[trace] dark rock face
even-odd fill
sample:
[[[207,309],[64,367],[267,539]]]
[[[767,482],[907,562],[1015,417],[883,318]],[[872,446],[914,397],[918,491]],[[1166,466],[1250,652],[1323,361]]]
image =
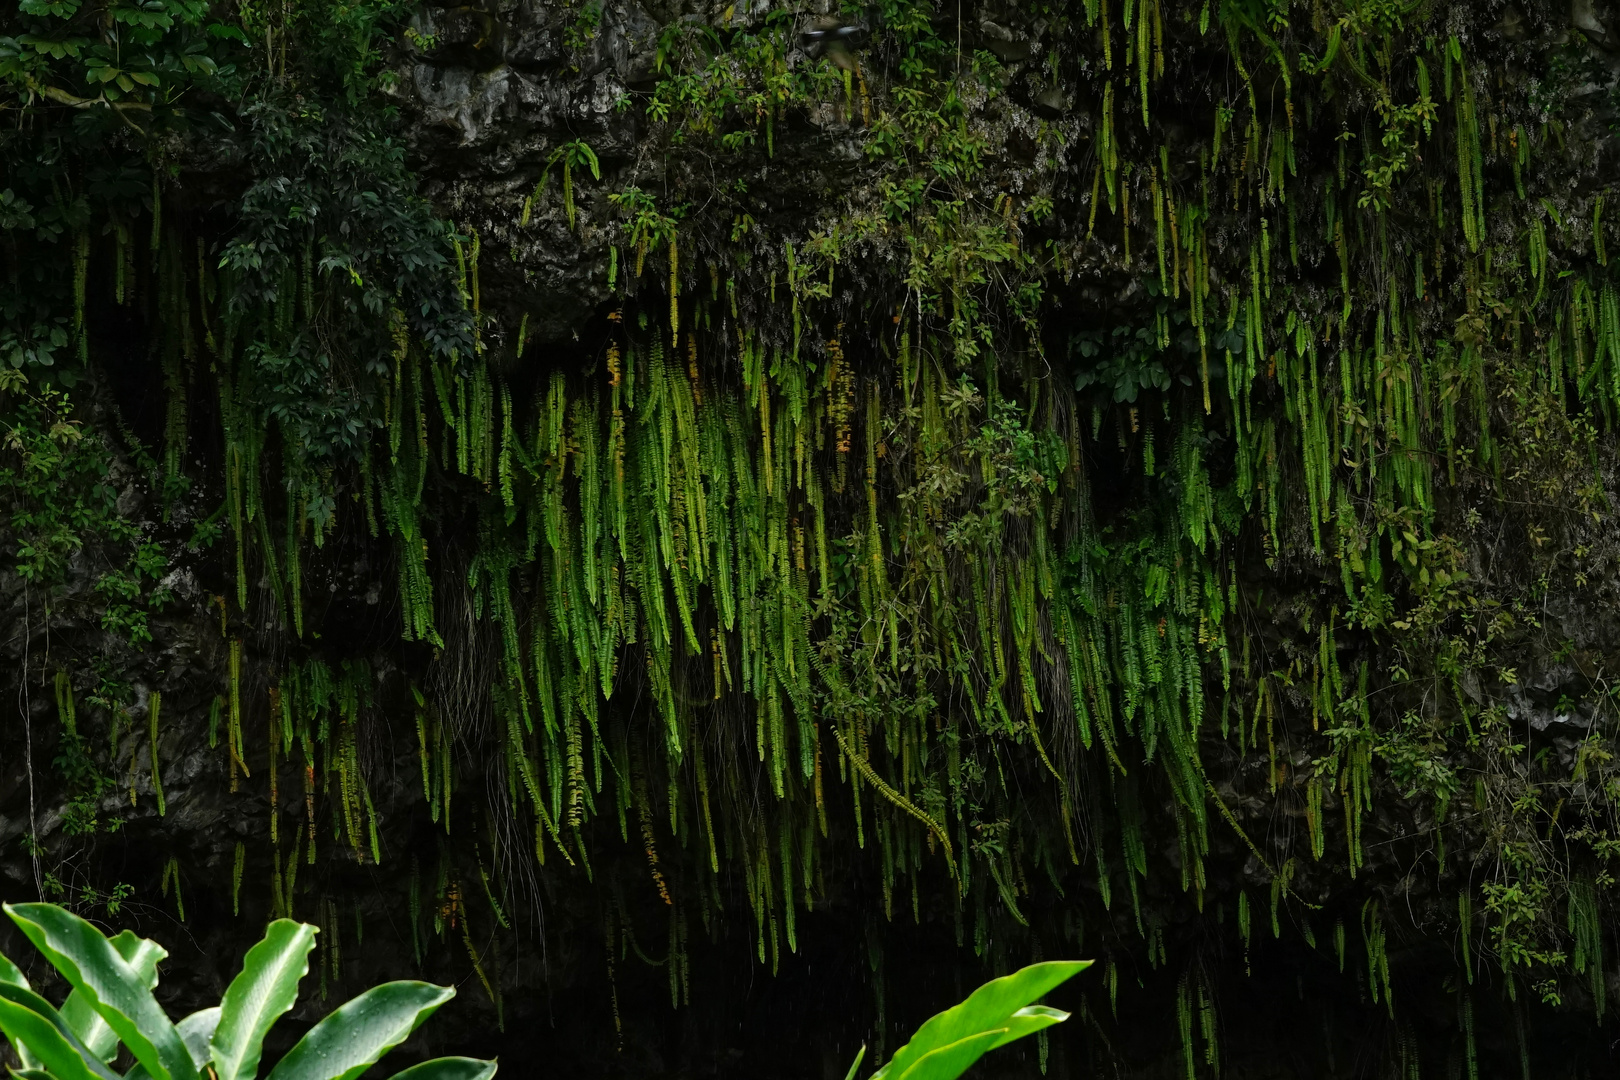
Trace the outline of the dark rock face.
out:
[[[1529,860],[1563,815],[1612,831],[1617,795],[1606,767],[1618,721],[1606,681],[1620,663],[1620,550],[1607,517],[1620,494],[1620,446],[1604,424],[1565,461],[1565,429],[1499,405],[1499,457],[1438,492],[1431,521],[1407,530],[1411,546],[1455,538],[1473,594],[1433,601],[1490,610],[1469,625],[1483,660],[1470,666],[1397,623],[1351,625],[1337,555],[1311,535],[1324,519],[1295,492],[1267,536],[1257,507],[1235,509],[1220,560],[1233,599],[1230,679],[1211,665],[1193,742],[1208,851],[1196,855],[1184,803],[1138,742],[1119,770],[1071,730],[1004,766],[1009,799],[1050,843],[1002,863],[993,831],[960,843],[980,859],[964,900],[923,830],[895,855],[826,761],[829,853],[800,877],[797,922],[752,906],[781,841],[728,831],[717,842],[687,823],[711,812],[694,764],[670,770],[666,803],[645,797],[652,766],[634,761],[637,809],[617,800],[615,748],[662,724],[641,647],[623,646],[623,681],[600,725],[592,810],[573,849],[526,815],[497,697],[504,640],[476,588],[481,494],[464,475],[428,484],[439,643],[400,640],[399,555],[375,528],[338,531],[306,562],[301,636],[278,611],[270,574],[253,564],[248,606],[236,604],[232,541],[195,542],[225,488],[217,447],[195,442],[197,484],[166,511],[116,427],[159,395],[106,378],[96,385],[91,423],[117,448],[118,509],[166,545],[170,600],[137,646],[101,622],[98,552],[81,551],[62,590],[44,597],[10,569],[0,570],[3,691],[18,709],[0,728],[0,890],[7,900],[60,897],[170,948],[159,996],[175,1016],[215,1001],[267,918],[286,913],[323,929],[308,994],[282,1039],[372,982],[419,975],[461,991],[408,1052],[500,1054],[504,1068],[610,1075],[840,1077],[860,1044],[878,1062],[919,1022],[990,976],[1058,951],[1104,960],[1052,1002],[1075,1012],[1067,1026],[982,1068],[1014,1074],[1262,1078],[1412,1076],[1611,1076],[1617,1061],[1601,996],[1620,997],[1609,864],[1562,862],[1557,876],[1590,891],[1599,950],[1509,981],[1499,965],[1505,905],[1545,906],[1576,938],[1576,900],[1515,894],[1486,911],[1475,875],[1505,885],[1503,847]],[[621,310],[661,334],[664,251],[637,254],[616,196],[636,187],[684,210],[682,271],[729,335],[756,315],[779,351],[790,341],[781,247],[891,212],[896,177],[854,95],[781,109],[767,138],[728,156],[647,116],[672,26],[715,35],[764,27],[785,10],[768,4],[423,4],[398,42],[396,101],[424,195],[475,244],[488,366],[537,403],[552,372],[601,380]],[[1190,201],[1212,154],[1205,98],[1224,45],[1198,30],[1198,4],[1162,15],[1169,71],[1154,88],[1155,128],[1119,136],[1137,153],[1135,224],[1098,211],[1103,108],[1096,31],[1078,10],[986,3],[936,12],[937,34],[961,56],[993,56],[1005,93],[969,110],[987,162],[977,201],[1049,199],[1047,215],[1019,226],[1020,251],[1047,245],[1043,329],[1012,367],[1050,367],[1066,429],[1094,423],[1079,473],[1098,522],[1126,522],[1142,457],[1135,395],[1090,410],[1077,395],[1071,334],[1152,311],[1153,206],[1162,174]],[[1591,221],[1595,193],[1613,188],[1620,9],[1581,0],[1568,5],[1459,4],[1423,17],[1464,39],[1503,103],[1539,57],[1579,53],[1580,77],[1563,108],[1561,152],[1537,143],[1548,209]],[[904,285],[907,236],[873,227],[808,321],[818,356],[925,302]],[[727,769],[726,814],[765,830],[773,794],[752,714],[688,672],[679,688],[703,746]],[[878,99],[895,81],[878,9],[793,8],[784,71],[821,63]],[[1220,191],[1209,202],[1213,277],[1243,299],[1260,228],[1281,253],[1293,208],[1227,216]],[[333,727],[311,753],[278,725],[292,670],[317,657],[357,697],[322,714]],[[1297,193],[1300,292],[1337,309],[1340,271],[1323,208]],[[1366,807],[1338,773],[1357,670],[1369,672]],[[1337,133],[1294,113],[1304,173],[1331,174]],[[1452,745],[1423,725],[1454,712],[1499,722],[1497,744]],[[1555,775],[1569,785],[1533,824],[1496,812]],[[1120,869],[1124,806],[1136,817],[1143,873]],[[819,20],[872,35],[866,46],[803,37]],[[1476,317],[1473,278],[1466,303],[1425,311],[1426,328]],[[895,380],[877,344],[852,353],[875,385]],[[524,620],[542,609],[549,568],[521,585]],[[1040,695],[1069,695],[1068,668],[1050,661]],[[1197,402],[1192,361],[1163,401]],[[1489,166],[1498,197],[1514,188],[1505,150]],[[1462,382],[1424,405],[1431,435]],[[1332,653],[1345,683],[1329,696],[1317,658]],[[714,359],[715,383],[740,383],[743,360]],[[1345,13],[1295,4],[1289,16],[1330,24]],[[1427,707],[1404,695],[1416,672],[1433,684]],[[0,926],[0,950],[22,964],[28,948]],[[555,154],[578,142],[593,159],[568,165]],[[75,733],[56,674],[78,695]],[[1222,307],[1209,337],[1243,326]],[[885,859],[924,866],[899,883]],[[1423,769],[1448,773],[1438,800]]]
[[[539,345],[577,340],[587,320],[612,298],[606,281],[609,207],[604,193],[649,170],[640,146],[642,124],[625,109],[631,91],[652,82],[660,23],[638,5],[594,5],[600,16],[593,28],[580,24],[583,9],[524,3],[493,11],[424,7],[412,27],[435,47],[412,57],[397,91],[412,115],[415,150],[430,196],[460,224],[478,230],[492,251],[511,255],[504,265],[491,259],[490,303],[513,315],[529,313],[529,336]],[[542,208],[534,229],[519,229],[523,204],[547,169],[549,155],[558,145],[577,139],[588,142],[604,170],[602,183],[579,176],[579,229],[569,229],[559,204]],[[567,46],[570,33],[590,39],[583,50]],[[553,174],[549,179],[554,195],[563,178]]]

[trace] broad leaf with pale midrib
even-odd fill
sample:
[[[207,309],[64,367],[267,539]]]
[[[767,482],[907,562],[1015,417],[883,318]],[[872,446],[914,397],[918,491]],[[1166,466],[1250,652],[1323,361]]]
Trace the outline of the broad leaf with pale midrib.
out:
[[[145,985],[143,976],[98,929],[83,919],[53,904],[34,903],[5,906],[5,910],[28,938],[76,990],[81,992],[155,1080],[196,1080],[197,1071],[183,1040]]]
[[[231,983],[222,999],[220,1020],[210,1044],[211,1057],[218,1080],[249,1080],[257,1074],[264,1037],[270,1028],[296,1001],[298,984],[308,971],[308,955],[314,944],[314,927],[289,920],[278,920],[270,924],[263,939],[247,951],[241,971]]]
[[[415,981],[398,981],[377,986],[344,1004],[312,1028],[269,1073],[269,1080],[354,1080],[392,1048],[405,1039],[440,1006],[454,996],[454,989]]]
[[[1089,966],[1091,961],[1054,961],[1032,965],[981,986],[963,1002],[930,1018],[871,1080],[953,1080],[973,1065],[984,1053],[1067,1019],[1067,1013],[1030,1003]]]

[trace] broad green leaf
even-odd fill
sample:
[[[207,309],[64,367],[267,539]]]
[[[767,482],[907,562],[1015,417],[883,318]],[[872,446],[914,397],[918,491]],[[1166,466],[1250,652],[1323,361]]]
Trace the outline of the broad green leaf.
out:
[[[102,1018],[88,998],[77,989],[70,993],[61,1010],[62,1016],[99,1060],[110,1063],[118,1054],[118,1036]],[[129,930],[124,930],[110,939],[111,944],[138,974],[148,989],[154,988],[158,983],[157,964],[168,955],[166,950],[153,941],[139,937]]]
[[[99,1061],[108,1062],[118,1053],[118,1041],[116,1033],[106,1023],[84,995],[75,990],[70,993],[61,1010],[62,1017],[74,1030],[89,1050]]]
[[[210,1041],[219,1022],[220,1008],[215,1006],[192,1013],[178,1023],[176,1028],[185,1044],[201,1077],[209,1061]],[[137,1063],[121,1080],[151,1080],[150,1075],[143,1066]]]
[[[454,989],[416,981],[397,981],[379,985],[345,1003],[312,1028],[272,1070],[267,1080],[354,1080],[393,1047],[405,1039],[440,1006],[455,995]]]
[[[1006,1031],[1002,1029],[990,1029],[939,1047],[913,1060],[898,1080],[954,1080],[974,1064],[985,1053],[996,1045]]]
[[[443,1057],[424,1062],[395,1074],[391,1080],[489,1080],[496,1074],[498,1062],[492,1060],[483,1060],[464,1057]]]
[[[25,1043],[15,1043],[14,1047],[21,1063],[26,1070],[40,1070],[44,1065]]]
[[[1016,1012],[1006,1021],[1006,1033],[990,1048],[995,1049],[1068,1019],[1070,1014],[1043,1006],[1029,1006]]]
[[[7,997],[0,997],[0,1030],[16,1048],[27,1047],[33,1056],[58,1080],[98,1080],[97,1074],[91,1072],[85,1060],[54,1025],[43,1016]]]
[[[152,940],[139,937],[132,931],[126,929],[109,939],[112,946],[129,965],[140,974],[147,989],[154,989],[159,983],[157,965],[169,955],[166,949]]]
[[[155,1080],[196,1080],[196,1069],[181,1038],[145,984],[144,974],[131,965],[105,936],[85,920],[52,904],[31,903],[3,906],[5,910],[52,965],[56,967],[74,989],[84,993],[92,1005]]]
[[[84,1066],[90,1073],[105,1080],[116,1080],[117,1075],[95,1058],[66,1021],[47,1000],[30,989],[10,983],[0,983],[0,1002],[7,1003],[35,1015],[54,1030],[58,1039],[75,1055],[85,1059]],[[42,1065],[54,1072],[55,1067],[26,1035],[12,1037],[8,1028],[7,1033],[17,1047],[26,1066]]]
[[[315,927],[284,919],[271,923],[263,939],[247,951],[241,970],[227,989],[221,1003],[220,1023],[212,1038],[211,1058],[219,1080],[250,1080],[258,1073],[263,1040],[271,1026],[296,1002],[298,984],[308,971],[308,955],[313,946]]]
[[[221,1006],[213,1006],[195,1012],[182,1019],[176,1027],[200,1075],[210,1058],[210,1044],[221,1018]]]
[[[9,1073],[20,1080],[56,1080],[48,1072],[42,1069],[25,1067],[20,1069],[10,1068]]]
[[[873,1078],[886,1077],[892,1080],[901,1080],[916,1061],[927,1054],[988,1030],[1007,1028],[1011,1015],[1091,965],[1089,961],[1053,961],[1028,966],[1015,973],[986,983],[961,1003],[936,1015],[924,1023],[913,1036]]]
[[[30,989],[28,981],[19,968],[7,958],[0,956],[0,982],[25,989]],[[25,1072],[38,1071],[42,1064],[23,1043],[15,1043],[14,1047]]]
[[[18,967],[7,958],[0,954],[0,982],[29,989],[29,982]],[[18,1074],[39,1071],[42,1064],[33,1054],[25,1044],[15,1042],[14,1046],[23,1069],[11,1071]],[[10,194],[9,190],[5,193]]]

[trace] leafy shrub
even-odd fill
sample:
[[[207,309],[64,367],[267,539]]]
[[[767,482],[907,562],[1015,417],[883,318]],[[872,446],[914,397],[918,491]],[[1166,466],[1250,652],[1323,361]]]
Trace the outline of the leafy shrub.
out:
[[[250,1080],[259,1074],[263,1042],[272,1025],[296,1002],[298,983],[307,972],[316,927],[287,920],[271,922],[263,939],[246,953],[243,966],[219,1003],[172,1024],[152,995],[165,949],[126,930],[109,939],[85,920],[54,904],[5,905],[4,910],[73,988],[59,1011],[32,989],[13,962],[0,955],[0,1028],[22,1061],[24,1080],[120,1080],[110,1066],[124,1045],[136,1061],[123,1080]],[[413,980],[380,984],[340,1006],[313,1027],[266,1075],[273,1080],[355,1080],[455,994],[454,989]],[[396,1073],[395,1080],[491,1080],[496,1062],[444,1056]]]

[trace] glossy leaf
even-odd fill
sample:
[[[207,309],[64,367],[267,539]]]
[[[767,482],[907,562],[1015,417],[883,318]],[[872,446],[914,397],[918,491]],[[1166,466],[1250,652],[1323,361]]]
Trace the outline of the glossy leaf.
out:
[[[0,1001],[9,1002],[38,1016],[52,1027],[73,1052],[82,1056],[88,1054],[88,1050],[68,1023],[47,1000],[29,988],[8,983],[0,983]],[[24,1038],[19,1049],[19,1056],[23,1057],[26,1064],[43,1064],[49,1067],[42,1054],[35,1052],[32,1043]],[[116,1074],[92,1056],[86,1066],[91,1072],[105,1080],[116,1080]],[[28,1054],[21,1053],[26,1048]]]
[[[92,1005],[155,1080],[196,1080],[196,1069],[182,1039],[145,984],[144,973],[131,965],[114,945],[91,924],[53,904],[31,903],[5,906],[5,910],[52,965],[57,968],[73,988],[86,995]]]
[[[485,1060],[462,1057],[443,1057],[423,1062],[395,1074],[390,1080],[489,1080],[496,1074],[498,1063],[493,1060]]]
[[[0,954],[0,984],[7,984],[25,989],[30,989],[28,981],[19,968],[7,958]],[[22,1071],[37,1071],[41,1063],[32,1053],[25,1043],[15,1043],[14,1046],[21,1063],[24,1067]]]
[[[924,1023],[908,1043],[874,1076],[902,1080],[917,1061],[928,1054],[991,1030],[1009,1034],[1016,1028],[1009,1023],[1014,1014],[1090,965],[1091,961],[1053,961],[1028,966],[1015,973],[986,983],[961,1003],[936,1015]],[[1049,1020],[1036,1027],[1023,1020],[1015,1027],[1025,1034],[1057,1021]],[[1018,1036],[1000,1041],[992,1040],[985,1046],[986,1050]]]
[[[96,1010],[87,997],[77,989],[69,994],[61,1009],[62,1016],[99,1060],[110,1063],[118,1053],[118,1037]],[[158,981],[157,964],[168,955],[166,950],[156,943],[125,930],[110,939],[112,945],[137,973],[149,990],[156,987]]]
[[[19,968],[7,958],[0,954],[0,982],[28,989],[30,984]],[[19,1075],[23,1073],[37,1071],[41,1063],[24,1044],[15,1044],[15,1048],[21,1063],[25,1067],[21,1070],[11,1070]]]
[[[140,976],[148,990],[154,989],[159,983],[157,965],[169,955],[166,949],[152,940],[139,937],[132,931],[126,929],[109,939],[110,943],[119,954]]]
[[[216,1006],[194,1012],[180,1021],[176,1026],[199,1072],[200,1078],[206,1075],[203,1071],[209,1062],[209,1042],[218,1024],[220,1009]],[[121,1080],[151,1080],[150,1075],[141,1064],[136,1064]]]
[[[315,927],[283,919],[270,924],[263,939],[247,951],[241,971],[232,981],[221,1002],[219,1026],[213,1035],[210,1054],[218,1080],[250,1080],[258,1072],[263,1040],[272,1025],[296,1002],[298,983],[308,972],[308,955],[314,944]]]
[[[0,1030],[17,1050],[26,1047],[33,1058],[59,1080],[106,1080],[90,1070],[86,1057],[79,1052],[80,1044],[70,1043],[63,1033],[65,1026],[59,1028],[43,1015],[19,1003],[10,995],[0,995]],[[6,989],[19,989],[8,985]]]
[[[1003,1035],[1007,1034],[1006,1029],[991,1029],[964,1038],[935,1049],[914,1059],[905,1072],[900,1075],[900,1080],[955,1080],[989,1050],[996,1046]]]
[[[995,1042],[991,1049],[995,1049],[1068,1019],[1069,1013],[1042,1006],[1028,1006],[1012,1014],[1006,1022],[1004,1034]]]
[[[193,1012],[175,1025],[200,1075],[209,1062],[211,1041],[221,1020],[221,1006],[214,1006]]]
[[[377,986],[342,1005],[310,1030],[271,1071],[268,1080],[354,1080],[387,1052],[410,1035],[436,1009],[454,996],[454,989],[415,981],[397,981]]]
[[[75,990],[69,994],[61,1010],[62,1017],[73,1029],[96,1059],[109,1063],[117,1054],[119,1045],[117,1035],[90,1003],[86,996]]]

